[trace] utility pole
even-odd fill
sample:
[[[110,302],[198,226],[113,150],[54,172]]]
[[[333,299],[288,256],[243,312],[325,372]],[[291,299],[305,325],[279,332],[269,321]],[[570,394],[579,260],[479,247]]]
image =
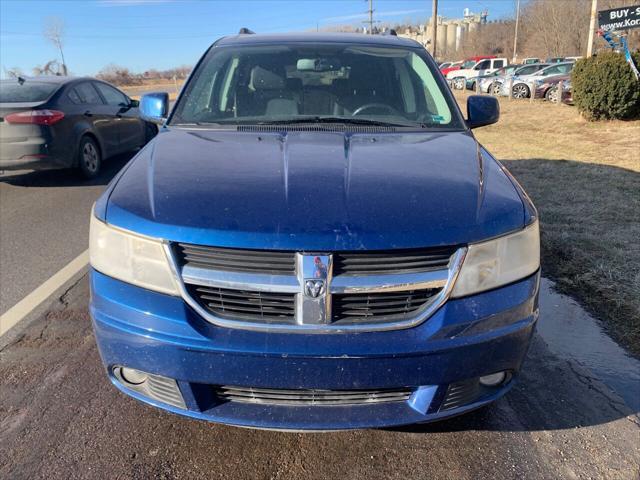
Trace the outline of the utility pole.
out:
[[[369,16],[369,34],[373,34],[373,11],[374,13],[373,6],[373,0],[369,0],[369,8],[368,12]]]
[[[437,51],[437,14],[438,0],[432,0],[432,56],[435,60]]]
[[[514,40],[513,55],[512,60],[514,64],[516,62],[517,54],[517,46],[518,34],[519,18],[519,14],[520,0],[517,0],[516,9],[516,14],[515,31]]]
[[[590,21],[588,40],[587,51],[586,57],[589,58],[592,56],[593,48],[593,40],[595,28],[597,12],[597,0],[592,0],[591,14]]]

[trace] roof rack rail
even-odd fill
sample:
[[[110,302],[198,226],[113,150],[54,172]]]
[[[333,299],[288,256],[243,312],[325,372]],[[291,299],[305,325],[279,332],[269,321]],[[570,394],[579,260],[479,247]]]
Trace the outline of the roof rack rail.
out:
[[[255,32],[245,27],[240,28],[238,35],[239,34],[255,34]]]

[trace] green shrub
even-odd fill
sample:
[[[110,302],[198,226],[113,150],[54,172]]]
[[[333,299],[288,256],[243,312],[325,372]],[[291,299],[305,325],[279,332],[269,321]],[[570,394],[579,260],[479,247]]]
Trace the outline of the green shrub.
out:
[[[611,119],[633,119],[640,118],[640,81],[636,79],[629,65],[622,54],[610,51],[601,53],[594,57],[578,60],[572,72],[572,83],[574,104],[588,120]],[[633,53],[635,64],[640,66],[640,53]]]

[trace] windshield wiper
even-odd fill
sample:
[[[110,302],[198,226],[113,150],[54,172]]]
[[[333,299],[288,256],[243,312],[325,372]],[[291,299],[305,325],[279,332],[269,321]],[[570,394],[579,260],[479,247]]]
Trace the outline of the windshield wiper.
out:
[[[363,125],[387,127],[417,127],[424,128],[424,124],[414,123],[395,123],[362,118],[354,117],[320,116],[310,116],[308,117],[294,117],[287,119],[283,119],[255,122],[259,125],[276,125],[291,124],[289,125],[302,124],[318,123],[325,124],[340,124]]]

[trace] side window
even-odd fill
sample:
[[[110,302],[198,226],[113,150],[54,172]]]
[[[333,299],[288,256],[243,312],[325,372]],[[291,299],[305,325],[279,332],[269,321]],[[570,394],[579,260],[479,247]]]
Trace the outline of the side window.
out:
[[[545,76],[559,74],[557,73],[561,73],[560,67],[555,67],[555,66],[545,70],[544,73]]]
[[[476,65],[476,67],[474,67],[474,70],[481,70],[490,68],[491,61],[489,60],[483,60],[483,61]]]
[[[494,60],[493,67],[494,68],[500,68],[504,66],[504,60],[500,59],[498,60]]]
[[[81,104],[83,103],[81,98],[75,88],[71,88],[67,93],[67,96],[70,101],[74,104]]]
[[[102,95],[106,101],[108,105],[121,106],[125,106],[129,103],[125,95],[120,92],[114,88],[108,85],[101,83],[96,83],[94,84]]]
[[[95,105],[99,105],[103,103],[97,92],[93,86],[89,82],[84,82],[79,85],[75,88],[83,103]]]
[[[573,66],[573,64],[567,64],[565,65],[561,65],[557,68],[559,69],[561,73],[567,73],[571,71]]]

